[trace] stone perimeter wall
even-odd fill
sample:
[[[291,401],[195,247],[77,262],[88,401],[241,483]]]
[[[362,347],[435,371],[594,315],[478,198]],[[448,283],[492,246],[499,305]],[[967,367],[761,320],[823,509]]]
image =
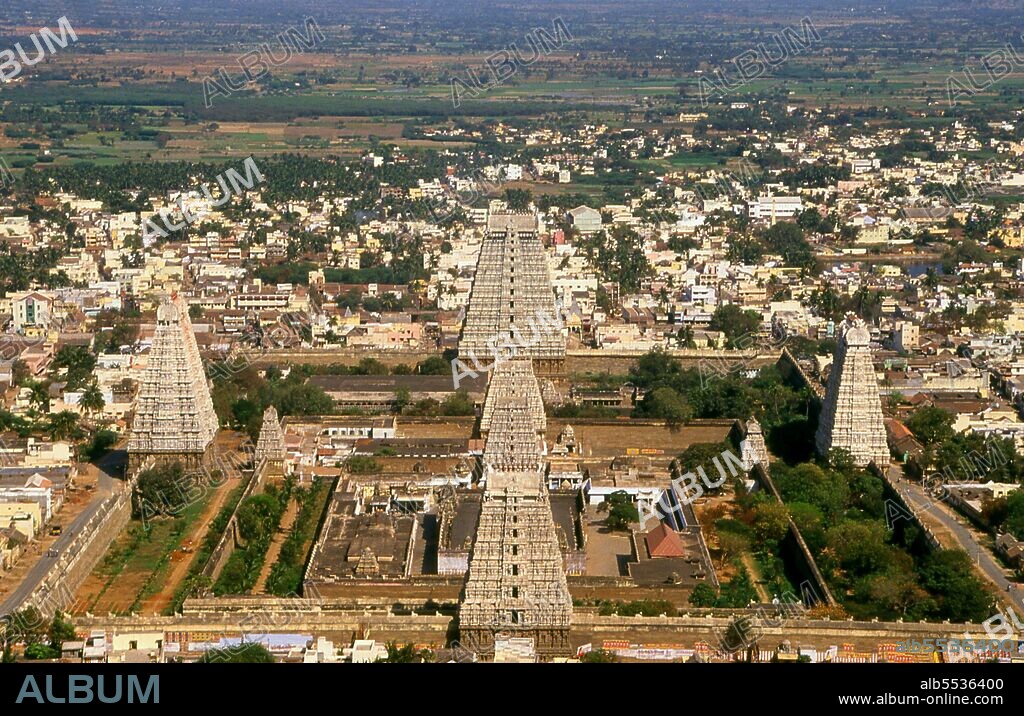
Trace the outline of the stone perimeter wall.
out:
[[[809,549],[791,516],[788,520],[788,539],[793,546],[801,575],[810,582],[816,591],[815,598],[833,607],[837,602],[831,593]],[[754,467],[751,475],[781,504],[785,505],[780,494],[768,472],[762,464],[758,463]]]
[[[64,610],[74,602],[74,594],[105,554],[113,540],[125,529],[131,519],[131,495],[134,483],[115,482],[115,493],[105,499],[98,510],[78,532],[69,546],[56,558],[39,585],[26,600],[24,604],[32,604],[48,616],[59,610]]]
[[[355,365],[365,358],[372,358],[392,367],[400,364],[413,365],[428,358],[441,356],[441,350],[404,350],[384,351],[336,347],[328,349],[281,349],[243,350],[231,357],[259,365],[290,363],[320,365],[336,364]],[[567,350],[562,370],[565,374],[608,371],[614,373],[624,373],[648,351],[609,351],[594,349]],[[763,353],[756,350],[669,349],[668,353],[679,360],[684,367],[696,367],[703,363],[713,363],[717,365],[736,365],[755,366],[768,365],[778,361],[779,353]]]
[[[276,632],[326,634],[353,633],[361,637],[383,640],[399,637],[442,646],[452,631],[452,616],[436,612],[417,614],[393,614],[385,608],[337,610],[312,606],[310,600],[294,600],[299,603],[294,610],[278,603],[274,607],[192,612],[176,616],[89,616],[75,618],[79,630],[102,629],[118,633],[145,632],[211,632],[229,634]],[[763,618],[746,610],[735,610],[733,616],[689,615],[678,617],[644,617],[600,616],[581,612],[574,615],[571,630],[573,644],[620,639],[635,640],[677,638],[684,642],[705,641],[712,643],[728,630],[737,617],[747,617],[765,643],[788,640],[799,645],[837,645],[861,640],[882,643],[924,638],[991,639],[980,624],[897,622],[868,622],[790,619],[783,621]]]
[[[262,459],[256,467],[236,505],[227,525],[217,545],[203,570],[203,575],[215,581],[237,545],[237,512],[243,501],[261,487],[269,471],[267,461]]]
[[[897,485],[892,482],[885,473],[873,463],[867,468],[882,480],[885,486],[883,494],[887,500],[893,500],[898,504],[910,515],[915,526],[919,528],[924,535],[927,546],[932,551],[943,549],[941,543],[928,525],[922,520],[918,510],[905,496],[899,489]],[[891,520],[891,515],[887,515]],[[889,509],[887,505],[887,513]]]

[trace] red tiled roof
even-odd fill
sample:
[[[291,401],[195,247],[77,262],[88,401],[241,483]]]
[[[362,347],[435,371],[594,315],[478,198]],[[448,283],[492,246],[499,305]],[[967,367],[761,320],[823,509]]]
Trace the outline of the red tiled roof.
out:
[[[646,534],[645,539],[650,557],[685,557],[685,549],[677,533],[662,522]]]
[[[888,423],[893,439],[898,440],[913,436],[913,434],[905,424],[898,420],[892,419],[888,421]]]

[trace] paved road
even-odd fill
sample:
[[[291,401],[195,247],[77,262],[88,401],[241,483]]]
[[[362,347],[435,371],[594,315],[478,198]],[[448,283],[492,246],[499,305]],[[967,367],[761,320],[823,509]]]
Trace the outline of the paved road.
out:
[[[91,501],[71,524],[64,525],[64,530],[51,547],[61,553],[68,548],[74,538],[88,521],[99,509],[104,499],[113,493],[116,483],[112,473],[120,473],[120,465],[123,461],[123,453],[116,451],[108,454],[97,463],[98,471],[98,484]],[[44,553],[26,575],[19,586],[14,589],[0,605],[0,616],[9,614],[17,610],[38,586],[50,568],[55,557],[49,557]]]
[[[998,588],[1004,598],[1012,604],[1019,620],[1024,620],[1024,585],[1013,583],[1007,578],[1007,570],[997,560],[991,552],[980,544],[973,530],[968,527],[954,514],[950,508],[926,492],[922,485],[902,478],[902,470],[895,466],[890,468],[888,475],[890,481],[908,500],[918,511],[926,512],[942,523],[954,536],[966,552],[979,567],[990,582]],[[1007,593],[1007,586],[1011,586],[1011,590]]]

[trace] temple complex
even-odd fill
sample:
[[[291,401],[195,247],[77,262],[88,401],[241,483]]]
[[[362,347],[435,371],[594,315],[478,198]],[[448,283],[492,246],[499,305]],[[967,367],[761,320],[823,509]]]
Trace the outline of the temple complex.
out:
[[[555,299],[544,250],[538,235],[538,217],[533,214],[497,213],[489,217],[485,236],[480,252],[459,346],[459,358],[468,365],[490,365],[496,355],[512,354],[531,358],[537,371],[544,374],[561,371],[565,356],[565,340],[561,328],[562,321]]]
[[[180,462],[188,470],[204,466],[219,425],[189,315],[178,297],[164,298],[157,311],[156,329],[136,401],[135,413],[127,448],[129,456],[129,475],[148,462],[163,463]]]
[[[841,335],[829,378],[816,437],[816,450],[825,457],[831,449],[840,448],[848,451],[857,465],[863,467],[873,463],[883,468],[889,464],[890,458],[877,379],[872,360],[869,331],[862,321],[848,319],[841,328]]]
[[[565,574],[565,566],[544,477],[545,468],[542,411],[531,396],[537,389],[534,375],[506,368],[501,379],[497,370],[491,380],[514,379],[519,390],[489,390],[484,410],[490,417],[483,459],[484,492],[460,612],[460,636],[463,644],[486,657],[494,656],[495,642],[510,639],[532,639],[538,657],[568,655],[572,604]]]

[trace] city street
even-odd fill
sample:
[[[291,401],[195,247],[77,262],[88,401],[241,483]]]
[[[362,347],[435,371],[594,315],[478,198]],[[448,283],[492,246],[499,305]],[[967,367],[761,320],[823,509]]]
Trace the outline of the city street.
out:
[[[891,466],[887,474],[889,481],[920,512],[934,518],[952,535],[978,566],[983,574],[999,591],[1002,599],[1011,603],[1017,614],[1018,618],[1024,620],[1024,586],[1010,581],[1007,576],[1011,573],[996,558],[992,553],[979,542],[980,534],[970,526],[966,519],[956,515],[950,507],[928,494],[923,486],[903,478],[902,470],[897,466]]]
[[[17,610],[43,580],[55,557],[47,555],[51,549],[58,555],[68,548],[77,534],[99,509],[104,499],[112,494],[116,484],[113,475],[120,474],[124,460],[124,452],[114,451],[103,457],[97,464],[97,486],[89,503],[74,520],[64,526],[63,532],[36,557],[36,562],[13,590],[0,605],[0,615],[7,615]],[[60,522],[59,512],[54,518],[54,522]]]

